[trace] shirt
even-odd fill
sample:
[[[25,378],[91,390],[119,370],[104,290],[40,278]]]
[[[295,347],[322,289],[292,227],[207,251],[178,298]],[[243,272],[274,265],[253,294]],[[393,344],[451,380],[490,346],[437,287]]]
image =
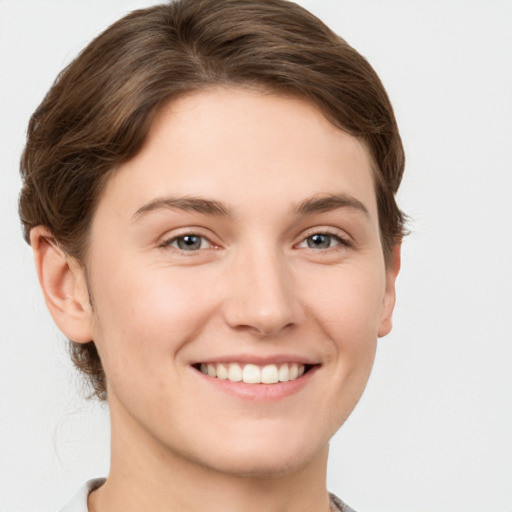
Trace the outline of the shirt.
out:
[[[101,486],[105,482],[105,478],[99,478],[97,479],[89,480],[75,495],[73,498],[60,512],[88,512],[87,502],[89,493]],[[338,498],[334,495],[330,493],[330,503],[332,512],[356,512],[351,508],[345,504]]]

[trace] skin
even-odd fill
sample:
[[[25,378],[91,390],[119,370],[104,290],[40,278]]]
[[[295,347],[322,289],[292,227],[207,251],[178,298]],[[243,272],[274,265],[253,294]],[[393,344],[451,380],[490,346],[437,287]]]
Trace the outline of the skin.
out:
[[[89,496],[91,511],[173,510],[280,511],[330,510],[324,481],[329,439],[344,422],[362,394],[374,360],[377,338],[390,332],[399,262],[398,246],[391,264],[385,267],[379,232],[371,159],[361,142],[330,124],[316,107],[301,99],[241,89],[216,88],[183,97],[162,109],[141,152],[110,177],[93,219],[85,273],[83,267],[62,253],[44,226],[32,229],[31,237],[42,288],[54,319],[68,337],[82,343],[95,339],[107,376],[112,429],[112,466],[107,483]],[[299,387],[232,383],[219,388],[219,380],[201,374],[193,365],[211,361],[271,362],[301,359],[314,365]],[[196,250],[182,250],[185,234],[200,237]]]

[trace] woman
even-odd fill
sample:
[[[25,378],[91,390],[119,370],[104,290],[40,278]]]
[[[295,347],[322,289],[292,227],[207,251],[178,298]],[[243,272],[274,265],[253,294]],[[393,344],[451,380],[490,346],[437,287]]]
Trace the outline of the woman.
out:
[[[360,397],[370,373],[378,337],[390,332],[404,218],[393,200],[403,174],[403,151],[391,105],[376,73],[360,55],[304,9],[283,0],[182,0],[131,13],[101,34],[61,74],[31,119],[22,164],[23,187],[19,206],[26,237],[32,247],[45,300],[57,325],[71,341],[73,361],[88,377],[98,398],[108,401],[112,425],[111,468],[108,479],[89,482],[63,511],[198,510],[349,511],[348,506],[326,492],[328,441],[347,418]]]

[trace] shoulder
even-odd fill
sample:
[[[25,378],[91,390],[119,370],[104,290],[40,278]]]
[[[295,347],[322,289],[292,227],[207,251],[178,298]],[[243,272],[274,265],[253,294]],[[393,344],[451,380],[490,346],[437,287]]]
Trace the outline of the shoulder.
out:
[[[355,512],[355,511],[343,502],[338,497],[331,493],[329,494],[330,498],[332,512]]]
[[[60,512],[88,512],[87,500],[90,492],[99,487],[105,482],[105,478],[100,478],[96,479],[90,480],[84,484],[67,505],[60,510]]]

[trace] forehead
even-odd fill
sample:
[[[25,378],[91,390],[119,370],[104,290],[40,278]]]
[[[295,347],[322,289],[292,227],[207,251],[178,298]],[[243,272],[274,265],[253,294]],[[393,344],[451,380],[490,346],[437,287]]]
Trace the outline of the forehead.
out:
[[[249,200],[259,200],[271,198],[278,203],[288,201],[298,202],[315,193],[349,193],[365,204],[370,213],[377,215],[371,158],[364,144],[332,124],[315,105],[301,98],[261,91],[219,87],[186,95],[165,105],[157,115],[142,150],[131,160],[120,167],[107,184],[102,201],[112,194],[137,204],[167,194],[175,196],[198,195],[220,197],[236,206],[245,204]]]

